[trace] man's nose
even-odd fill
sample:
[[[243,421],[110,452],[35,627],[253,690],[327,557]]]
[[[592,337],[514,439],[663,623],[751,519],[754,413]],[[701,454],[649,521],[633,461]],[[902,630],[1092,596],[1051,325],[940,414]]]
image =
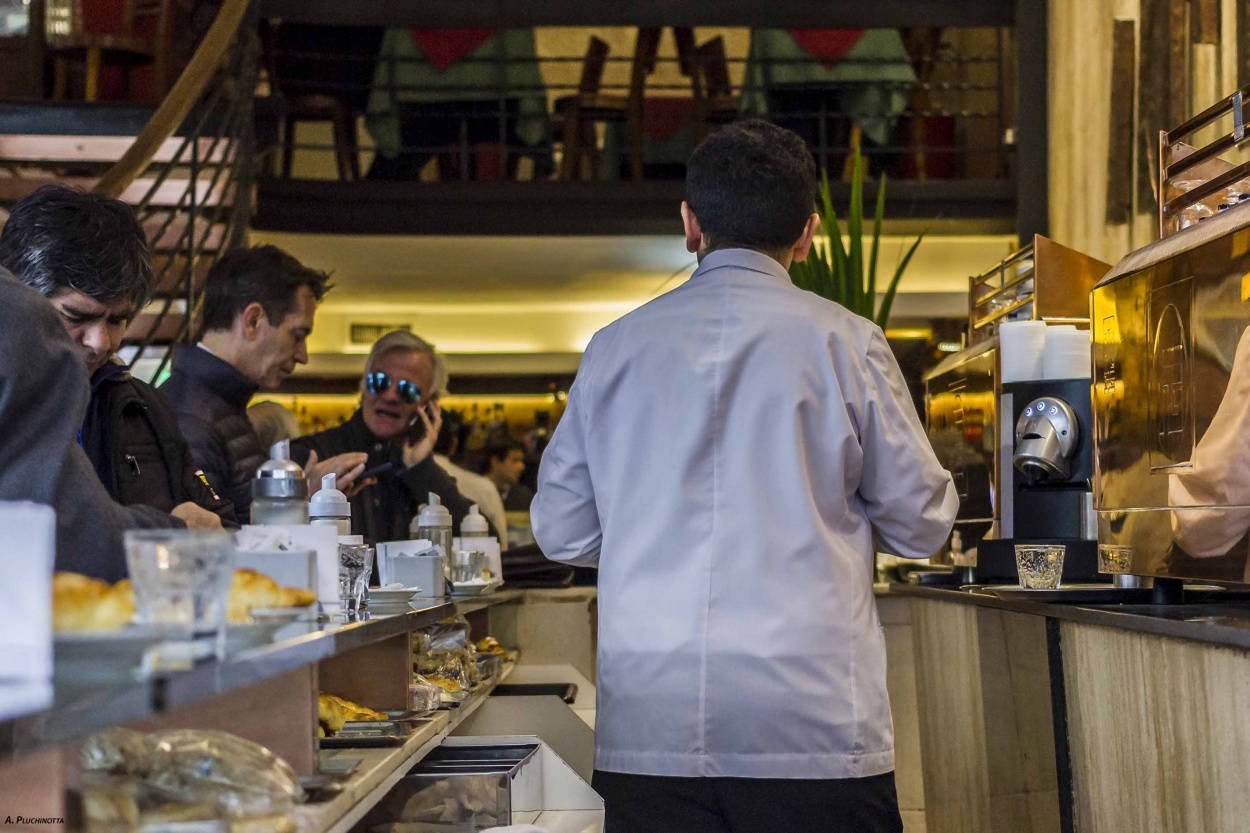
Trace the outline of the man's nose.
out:
[[[102,322],[85,328],[81,333],[79,341],[82,346],[97,353],[109,353],[111,345],[106,326]]]
[[[293,356],[293,360],[296,364],[305,365],[307,364],[309,359],[306,344],[303,342],[299,342],[295,347]]]

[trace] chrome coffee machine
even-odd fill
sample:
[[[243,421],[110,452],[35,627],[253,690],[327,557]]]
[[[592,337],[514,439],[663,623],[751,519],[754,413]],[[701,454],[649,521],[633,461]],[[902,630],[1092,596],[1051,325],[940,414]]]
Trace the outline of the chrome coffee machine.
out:
[[[1082,582],[1108,580],[1098,574],[1096,528],[1092,497],[1093,459],[1093,422],[1089,378],[1003,383],[1000,407],[1004,418],[1003,435],[1011,452],[1003,454],[1002,464],[1011,468],[1002,474],[1003,489],[999,538],[981,541],[976,573],[978,583],[1014,582],[1018,579],[1014,546],[1026,543],[1061,543],[1066,545],[1062,582]]]

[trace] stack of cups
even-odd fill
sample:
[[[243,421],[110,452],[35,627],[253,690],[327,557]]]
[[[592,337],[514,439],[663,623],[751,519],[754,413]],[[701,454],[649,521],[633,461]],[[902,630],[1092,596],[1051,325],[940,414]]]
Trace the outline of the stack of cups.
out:
[[[1092,361],[1090,331],[1078,330],[1073,325],[1056,325],[1050,327],[1046,334],[1043,365],[1043,379],[1051,380],[1090,378]]]
[[[1005,322],[998,329],[1001,364],[1001,382],[1005,384],[1015,382],[1034,381],[1044,378],[1043,369],[1048,326],[1044,321],[1030,321]]]

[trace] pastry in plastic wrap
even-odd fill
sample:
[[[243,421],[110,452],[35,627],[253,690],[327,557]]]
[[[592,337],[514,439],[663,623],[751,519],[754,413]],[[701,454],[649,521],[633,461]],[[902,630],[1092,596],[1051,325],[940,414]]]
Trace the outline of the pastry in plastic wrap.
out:
[[[143,760],[151,753],[154,742],[149,734],[119,727],[114,727],[94,733],[85,740],[80,749],[80,767],[85,772],[97,772],[119,774],[127,774],[135,771]]]
[[[507,652],[497,640],[493,637],[487,636],[476,643],[475,647],[478,653],[488,653],[506,656]]]
[[[59,632],[116,630],[123,627],[131,621],[135,612],[134,598],[128,582],[123,586],[114,587],[103,581],[75,573],[57,572],[52,579],[53,632]]]
[[[286,608],[309,606],[316,601],[316,596],[311,590],[282,586],[269,577],[250,569],[239,569],[234,572],[229,593],[227,615],[230,622],[247,621],[253,609]]]

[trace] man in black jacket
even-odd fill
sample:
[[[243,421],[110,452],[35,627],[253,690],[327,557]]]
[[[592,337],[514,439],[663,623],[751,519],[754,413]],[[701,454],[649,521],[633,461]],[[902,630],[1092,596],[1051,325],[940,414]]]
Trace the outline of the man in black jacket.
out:
[[[25,283],[45,295],[58,313],[91,378],[88,410],[77,437],[111,498],[124,506],[145,506],[167,513],[195,528],[217,528],[234,520],[229,505],[216,496],[200,476],[168,405],[151,386],[131,377],[126,366],[115,358],[128,324],[147,302],[155,282],[144,234],[128,205],[119,201],[58,186],[45,186],[16,204],[0,236],[0,263]]]
[[[322,457],[349,452],[368,453],[367,471],[378,471],[376,484],[364,488],[352,498],[353,533],[363,535],[367,543],[407,539],[412,517],[431,492],[437,494],[451,513],[456,531],[472,504],[458,491],[454,480],[437,465],[432,452],[443,421],[436,399],[447,381],[438,377],[434,348],[407,331],[394,331],[377,340],[367,361],[359,409],[346,424],[295,440],[293,454],[297,460],[309,452]]]
[[[160,389],[174,409],[180,426],[211,486],[233,505],[235,517],[243,524],[250,518],[252,478],[267,454],[245,412],[250,398],[259,390],[275,390],[299,365],[308,363],[306,340],[312,330],[316,306],[329,288],[327,274],[309,268],[274,246],[231,250],[220,257],[207,276],[203,307],[204,336],[198,345],[177,345],[174,350],[171,376]],[[364,469],[364,452],[311,461],[306,468],[314,482],[333,470],[338,476],[340,490],[350,492],[354,480]]]

